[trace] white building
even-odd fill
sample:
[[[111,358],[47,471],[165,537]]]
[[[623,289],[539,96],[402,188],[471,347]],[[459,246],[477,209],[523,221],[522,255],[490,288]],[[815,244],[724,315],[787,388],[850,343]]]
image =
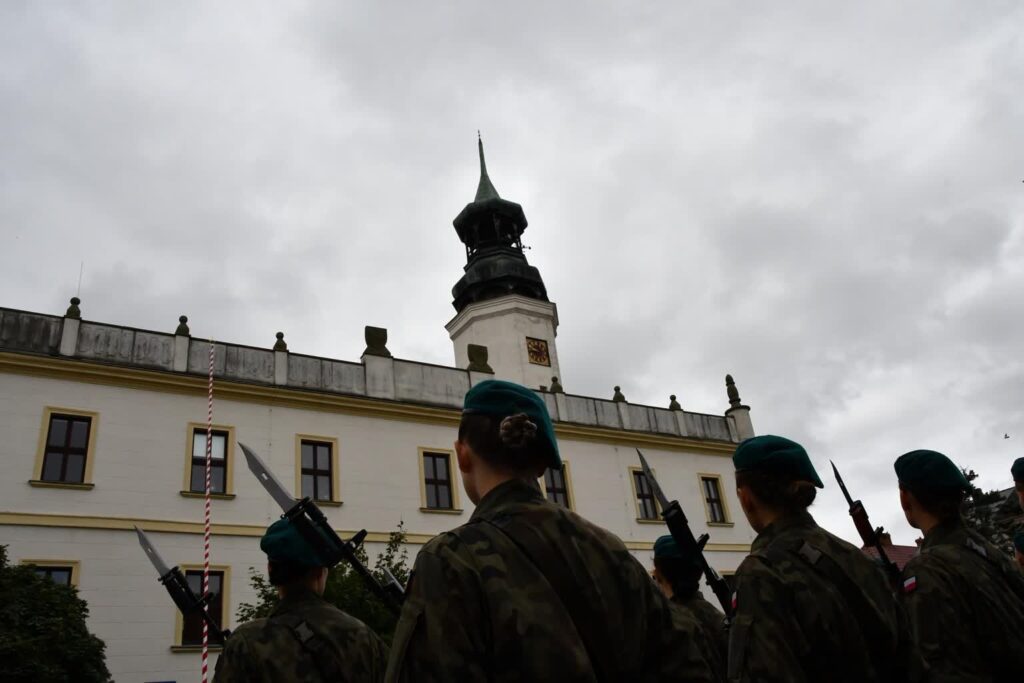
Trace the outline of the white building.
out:
[[[527,224],[521,206],[499,198],[485,171],[481,149],[481,179],[476,198],[453,221],[467,252],[466,272],[453,291],[457,314],[447,325],[455,350],[455,368],[395,359],[386,349],[386,330],[366,328],[367,349],[358,363],[289,352],[282,337],[269,349],[217,342],[215,360],[216,428],[212,560],[224,582],[219,601],[225,627],[233,627],[238,602],[253,600],[247,569],[266,565],[257,539],[281,511],[248,471],[236,444],[240,439],[260,453],[282,481],[315,498],[342,536],[366,528],[371,554],[403,520],[413,551],[437,533],[467,521],[473,508],[463,493],[451,451],[463,396],[473,383],[496,376],[539,388],[554,419],[566,470],[546,475],[547,495],[618,535],[649,566],[653,541],[664,532],[641,474],[635,448],[643,449],[666,492],[679,498],[696,534],[709,531],[711,564],[727,575],[742,561],[754,536],[739,509],[729,457],[738,441],[753,434],[749,414],[729,380],[729,411],[712,415],[662,408],[595,398],[562,393],[555,337],[559,319],[537,270],[527,264],[519,239]],[[174,334],[82,320],[77,298],[63,317],[0,307],[0,544],[8,544],[11,560],[49,567],[53,579],[74,582],[90,606],[89,628],[106,642],[108,667],[118,681],[196,680],[200,656],[131,530],[134,524],[147,530],[166,559],[189,570],[201,567],[203,522],[202,477],[193,477],[193,454],[204,455],[208,343],[190,338],[184,317]]]

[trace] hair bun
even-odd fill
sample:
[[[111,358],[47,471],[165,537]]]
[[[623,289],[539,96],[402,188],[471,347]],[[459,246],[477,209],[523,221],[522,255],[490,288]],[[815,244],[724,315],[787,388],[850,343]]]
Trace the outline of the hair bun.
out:
[[[513,448],[520,448],[524,447],[533,441],[537,434],[537,425],[524,413],[520,413],[505,418],[501,421],[499,434],[501,441],[505,446]]]

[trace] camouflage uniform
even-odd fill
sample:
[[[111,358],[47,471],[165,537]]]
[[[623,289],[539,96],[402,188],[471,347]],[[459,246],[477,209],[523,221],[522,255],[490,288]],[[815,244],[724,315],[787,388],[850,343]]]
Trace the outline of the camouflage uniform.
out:
[[[728,633],[725,627],[724,614],[704,597],[698,589],[688,597],[682,598],[676,595],[672,599],[672,603],[685,609],[694,616],[704,632],[707,641],[717,656],[715,658],[724,673],[728,643]]]
[[[1001,551],[959,520],[939,524],[927,533],[919,554],[908,563],[903,571],[904,583],[902,598],[910,618],[915,638],[936,682],[1017,681],[1024,679],[1024,576]]]
[[[469,523],[431,540],[419,553],[393,643],[386,680],[423,683],[482,681],[713,681],[713,676],[695,642],[679,637],[673,629],[669,603],[618,538],[565,509],[548,502],[534,483],[512,479],[491,490],[479,503]]]
[[[920,673],[905,617],[878,566],[855,547],[818,527],[808,512],[774,521],[756,537],[750,554],[737,569],[736,614],[730,630],[728,680],[747,682],[856,682],[917,680]]]
[[[387,657],[387,648],[377,635],[359,620],[344,613],[310,591],[282,599],[269,618],[257,619],[242,625],[230,635],[217,662],[214,683],[268,682],[293,681],[370,682],[383,680]]]

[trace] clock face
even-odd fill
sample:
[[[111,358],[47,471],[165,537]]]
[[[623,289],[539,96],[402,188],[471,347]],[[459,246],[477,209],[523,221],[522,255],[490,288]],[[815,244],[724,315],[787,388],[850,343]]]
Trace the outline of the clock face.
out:
[[[526,340],[527,344],[528,358],[530,363],[540,365],[547,366],[551,365],[547,341],[528,337]]]

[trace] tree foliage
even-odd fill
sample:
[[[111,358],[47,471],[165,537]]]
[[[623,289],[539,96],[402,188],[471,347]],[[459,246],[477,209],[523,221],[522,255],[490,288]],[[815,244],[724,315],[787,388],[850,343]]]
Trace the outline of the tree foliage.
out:
[[[1012,537],[1014,532],[1012,516],[1006,516],[1001,508],[1006,496],[1004,492],[997,490],[985,492],[973,484],[979,475],[972,470],[962,469],[971,488],[965,501],[964,510],[964,517],[968,525],[982,535],[992,543],[1012,557],[1013,553]]]
[[[343,562],[330,571],[323,598],[349,614],[361,620],[389,644],[398,620],[370,590],[348,564]],[[371,571],[382,585],[386,580],[385,568],[389,571],[404,585],[408,582],[410,571],[408,564],[408,551],[405,545],[406,534],[403,523],[399,523],[397,529],[391,532],[385,548],[376,558]],[[236,615],[239,623],[270,615],[278,601],[277,590],[263,573],[250,566],[250,584],[257,594],[256,603],[240,603]],[[361,546],[356,551],[357,558],[365,565],[369,564],[365,548]]]
[[[112,680],[105,664],[105,643],[89,632],[86,625],[87,603],[78,596],[76,588],[57,584],[47,578],[38,576],[32,566],[10,565],[7,555],[7,547],[0,545],[0,680],[11,683],[73,681],[77,683],[106,682]]]

